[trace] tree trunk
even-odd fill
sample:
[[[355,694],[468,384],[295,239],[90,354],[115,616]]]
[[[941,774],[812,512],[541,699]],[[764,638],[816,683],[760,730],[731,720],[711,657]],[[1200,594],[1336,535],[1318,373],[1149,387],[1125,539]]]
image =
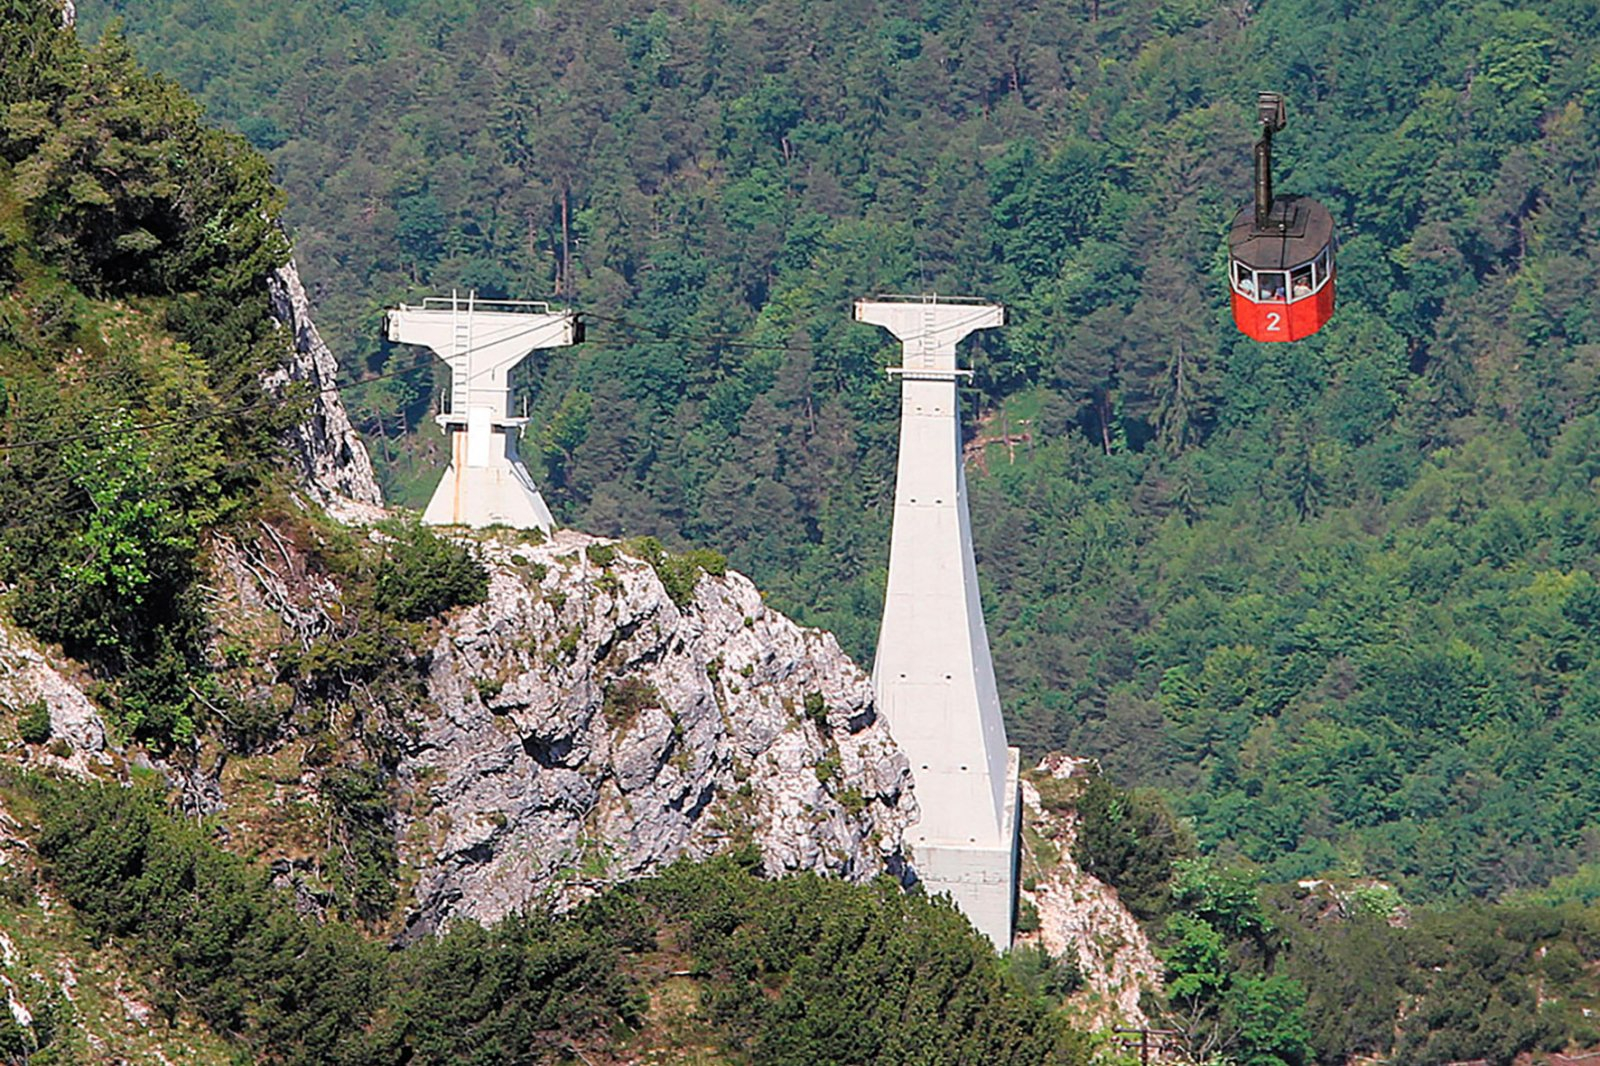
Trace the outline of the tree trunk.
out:
[[[570,188],[563,186],[561,205],[562,250],[557,272],[555,290],[557,295],[567,295],[570,281],[570,233],[569,222],[570,200]]]

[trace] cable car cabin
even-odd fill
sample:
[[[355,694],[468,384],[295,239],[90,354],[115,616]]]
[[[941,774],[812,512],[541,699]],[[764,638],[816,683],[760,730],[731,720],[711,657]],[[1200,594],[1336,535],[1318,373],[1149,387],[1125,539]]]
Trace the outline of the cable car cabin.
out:
[[[1332,317],[1335,300],[1332,221],[1329,212],[1314,200],[1299,196],[1280,196],[1273,199],[1266,226],[1258,226],[1255,206],[1248,206],[1237,215],[1229,235],[1231,299],[1234,322],[1241,331],[1257,341],[1296,341],[1312,335]]]
[[[1272,177],[1272,135],[1286,127],[1286,104],[1280,93],[1260,92],[1257,99],[1257,116],[1262,134],[1254,149],[1254,200],[1235,217],[1229,236],[1231,305],[1235,323],[1242,332],[1258,341],[1296,341],[1312,335],[1331,318],[1334,308],[1333,228],[1330,213],[1312,198],[1294,195],[1274,196]]]

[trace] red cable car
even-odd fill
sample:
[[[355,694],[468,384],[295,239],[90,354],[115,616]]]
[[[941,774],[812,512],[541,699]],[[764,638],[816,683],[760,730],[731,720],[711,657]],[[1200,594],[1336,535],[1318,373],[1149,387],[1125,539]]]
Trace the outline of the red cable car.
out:
[[[1334,306],[1333,222],[1328,211],[1313,199],[1293,195],[1273,196],[1271,169],[1271,135],[1286,126],[1286,108],[1280,93],[1258,93],[1258,112],[1263,135],[1255,147],[1255,200],[1236,215],[1229,235],[1231,304],[1235,323],[1242,332],[1258,341],[1296,341],[1312,335],[1332,317]]]

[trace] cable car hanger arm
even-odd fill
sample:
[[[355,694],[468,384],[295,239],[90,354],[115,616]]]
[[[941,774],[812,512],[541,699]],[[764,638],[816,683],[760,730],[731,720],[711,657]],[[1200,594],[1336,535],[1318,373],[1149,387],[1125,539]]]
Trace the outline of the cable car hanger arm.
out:
[[[1258,230],[1266,230],[1269,224],[1273,201],[1271,162],[1271,148],[1272,134],[1286,127],[1286,105],[1282,95],[1275,92],[1258,92],[1258,117],[1262,130],[1262,135],[1255,147],[1255,225]]]

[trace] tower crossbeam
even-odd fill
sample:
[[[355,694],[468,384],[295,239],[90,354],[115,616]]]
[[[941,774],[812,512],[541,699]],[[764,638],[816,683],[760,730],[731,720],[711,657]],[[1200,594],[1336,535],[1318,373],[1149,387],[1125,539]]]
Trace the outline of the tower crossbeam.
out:
[[[448,363],[451,384],[444,409],[435,419],[450,440],[450,463],[422,517],[426,524],[552,529],[553,517],[518,453],[517,439],[528,420],[511,415],[510,372],[534,350],[575,344],[581,335],[575,311],[553,311],[547,304],[521,301],[489,301],[453,293],[449,298],[429,298],[419,306],[400,305],[386,314],[387,337],[392,341],[428,347]]]

